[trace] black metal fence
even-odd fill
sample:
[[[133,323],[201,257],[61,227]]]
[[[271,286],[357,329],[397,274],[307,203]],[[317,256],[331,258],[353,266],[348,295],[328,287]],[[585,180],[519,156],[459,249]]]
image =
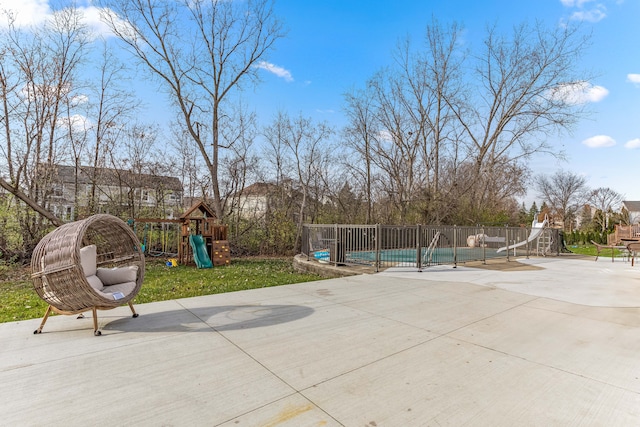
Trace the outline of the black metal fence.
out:
[[[550,228],[538,229],[519,227],[473,227],[410,225],[406,226],[384,225],[307,224],[303,226],[302,243],[302,253],[311,259],[336,265],[370,265],[378,269],[394,266],[416,267],[420,270],[431,265],[464,263],[502,257],[538,255],[542,256],[559,254],[561,246],[559,230]]]

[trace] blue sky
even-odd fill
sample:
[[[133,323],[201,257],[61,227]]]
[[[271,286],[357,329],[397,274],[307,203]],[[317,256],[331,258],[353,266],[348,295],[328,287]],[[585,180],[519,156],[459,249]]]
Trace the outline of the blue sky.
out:
[[[494,0],[490,1],[464,0],[397,0],[393,1],[365,0],[276,0],[276,11],[288,29],[288,36],[278,42],[262,71],[263,83],[244,92],[245,104],[255,109],[263,123],[268,123],[278,111],[286,111],[293,115],[301,114],[339,126],[343,125],[343,94],[351,88],[362,86],[376,71],[391,63],[391,52],[399,39],[409,36],[418,43],[432,16],[444,24],[456,21],[465,27],[465,43],[480,43],[486,26],[494,23],[505,30],[524,21],[540,20],[550,26],[580,21],[586,30],[592,32],[592,45],[583,59],[582,66],[596,75],[589,107],[594,112],[571,133],[551,142],[562,147],[569,156],[569,162],[559,162],[548,156],[537,156],[531,163],[535,174],[550,174],[561,168],[585,176],[590,188],[609,187],[622,194],[626,200],[640,200],[640,188],[637,171],[640,158],[640,42],[640,0]],[[52,11],[48,0],[0,0],[0,8],[22,8],[21,16],[26,22],[41,19]],[[97,25],[91,2],[80,0],[75,3],[86,9],[88,19]],[[536,199],[532,192],[524,201],[528,205]],[[162,100],[150,101],[149,105],[162,104]]]

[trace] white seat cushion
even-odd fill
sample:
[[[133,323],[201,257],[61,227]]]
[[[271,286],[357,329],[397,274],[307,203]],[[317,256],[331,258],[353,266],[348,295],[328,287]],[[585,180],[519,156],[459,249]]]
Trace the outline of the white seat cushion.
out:
[[[97,249],[96,245],[89,245],[80,249],[80,260],[83,271],[86,277],[96,275],[97,265]]]
[[[135,282],[137,278],[138,267],[134,265],[130,266],[111,268],[98,268],[96,274],[105,286],[110,286],[128,282]]]
[[[102,291],[104,288],[102,281],[95,275],[91,275],[93,276],[87,276],[86,278],[87,282],[91,285],[91,287],[97,291]]]
[[[129,295],[134,289],[136,285],[136,282],[128,282],[104,287],[102,291],[97,291],[102,295],[110,299],[120,299],[125,297]],[[120,298],[114,298],[114,294],[119,294],[120,292],[123,296]]]

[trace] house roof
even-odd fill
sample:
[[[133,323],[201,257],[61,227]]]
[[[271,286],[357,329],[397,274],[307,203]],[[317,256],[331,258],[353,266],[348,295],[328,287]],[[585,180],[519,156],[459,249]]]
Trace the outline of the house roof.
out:
[[[126,170],[106,168],[95,168],[88,166],[79,166],[76,177],[76,167],[63,165],[55,165],[56,174],[62,183],[68,183],[89,184],[94,183],[100,185],[125,185],[135,188],[148,188],[157,189],[161,188],[174,191],[183,192],[182,182],[176,177],[149,174],[138,174]]]
[[[627,211],[632,212],[640,212],[640,201],[623,201],[623,204],[627,210]]]
[[[268,195],[272,193],[278,189],[277,185],[270,183],[261,182],[257,182],[244,188],[242,191],[243,195],[248,196],[263,196]]]
[[[216,218],[215,214],[202,199],[197,201],[188,209],[181,215],[180,214],[180,219],[190,218],[194,218],[194,213],[199,213],[204,216],[208,216],[210,218]]]

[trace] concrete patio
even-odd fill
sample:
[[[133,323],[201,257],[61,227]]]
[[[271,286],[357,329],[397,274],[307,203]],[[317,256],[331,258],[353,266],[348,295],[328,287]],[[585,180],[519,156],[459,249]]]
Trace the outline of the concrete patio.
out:
[[[420,273],[413,269],[392,269],[379,273],[135,306],[141,317],[133,319],[127,306],[99,313],[103,336],[93,337],[91,317],[52,316],[41,335],[32,335],[40,319],[0,324],[0,425],[12,426],[64,425],[69,426],[425,426],[640,426],[640,266],[604,258],[597,261],[558,257],[511,261],[508,269],[437,266]]]

